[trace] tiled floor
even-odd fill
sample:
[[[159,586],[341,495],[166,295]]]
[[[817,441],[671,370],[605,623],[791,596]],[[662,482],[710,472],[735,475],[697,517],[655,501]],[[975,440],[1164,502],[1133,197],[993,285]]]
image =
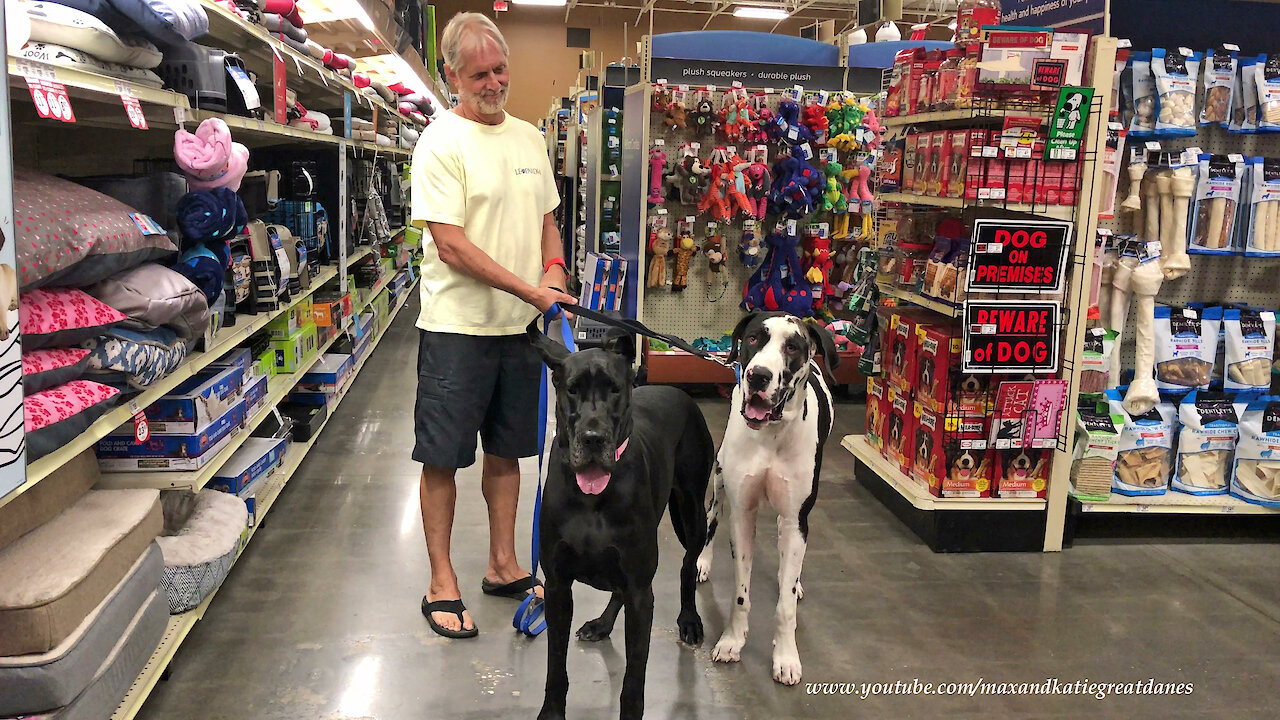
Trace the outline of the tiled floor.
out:
[[[1280,547],[1268,544],[1081,544],[1060,554],[935,555],[852,479],[853,458],[834,441],[828,447],[804,574],[805,600],[800,604],[798,639],[807,683],[854,683],[855,694],[816,694],[775,684],[770,678],[771,632],[776,589],[776,528],[768,512],[761,515],[753,589],[752,631],[740,665],[714,665],[709,653],[725,623],[733,578],[723,535],[711,582],[698,591],[709,640],[694,650],[676,642],[678,542],[665,524],[647,692],[648,718],[694,720],[884,717],[1240,718],[1280,716],[1280,557]],[[516,602],[480,595],[488,530],[477,469],[462,471],[453,549],[466,600],[482,631],[476,640],[452,641],[434,635],[418,611],[427,580],[418,504],[418,468],[410,461],[416,335],[413,306],[401,315],[323,436],[178,654],[170,680],[159,685],[140,716],[146,720],[357,719],[534,717],[541,704],[546,639],[524,640],[509,626]],[[903,695],[860,695],[860,683],[1040,682],[1046,681],[1194,683],[1192,695],[1173,696]],[[570,718],[615,718],[624,660],[621,634],[601,644],[570,644]],[[575,623],[590,619],[606,602],[603,593],[579,587]],[[837,436],[860,429],[862,407],[851,402],[837,408]],[[715,435],[722,435],[728,404],[710,397],[702,402]],[[528,532],[534,480],[531,474],[522,501],[521,536]]]

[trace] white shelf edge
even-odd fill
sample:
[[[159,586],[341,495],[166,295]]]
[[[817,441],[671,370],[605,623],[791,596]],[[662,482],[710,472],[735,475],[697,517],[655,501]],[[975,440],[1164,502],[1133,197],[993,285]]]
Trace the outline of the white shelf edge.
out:
[[[1165,514],[1267,515],[1280,515],[1280,508],[1273,508],[1252,504],[1230,495],[1196,496],[1169,490],[1166,494],[1158,496],[1138,496],[1132,497],[1114,494],[1106,501],[1086,500],[1072,496],[1081,506],[1081,512],[1088,513]]]
[[[1003,210],[1033,214],[1057,219],[1070,220],[1074,218],[1075,205],[1054,205],[1014,203],[1003,200],[985,200],[927,196],[909,193],[881,193],[875,198],[880,202],[893,202],[959,209],[968,208]]]
[[[950,498],[936,497],[928,493],[915,481],[904,476],[897,467],[884,458],[868,443],[863,435],[851,434],[842,439],[841,445],[878,475],[882,480],[906,499],[917,509],[929,511],[942,510],[986,511],[991,510],[1024,511],[1042,511],[1048,506],[1044,498]]]
[[[195,623],[202,618],[220,589],[220,584],[196,609],[170,617],[168,626],[160,644],[112,716],[110,720],[133,720]],[[308,442],[294,444],[277,474],[281,477],[278,490],[274,488],[269,502],[264,503],[253,528],[249,528],[237,555],[237,561],[260,526],[263,519],[313,446],[333,415],[332,410]],[[393,311],[359,364],[354,369],[347,386],[334,400],[334,410],[346,396],[363,367],[389,329],[391,324],[412,295],[412,287],[417,284],[415,280]]]
[[[960,317],[963,313],[963,306],[957,306],[904,289],[886,285],[878,285],[881,294],[907,301],[949,317]]]

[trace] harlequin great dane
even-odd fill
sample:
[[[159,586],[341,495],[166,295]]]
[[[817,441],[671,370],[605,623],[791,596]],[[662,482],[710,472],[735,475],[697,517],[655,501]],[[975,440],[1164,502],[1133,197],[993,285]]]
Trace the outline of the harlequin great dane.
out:
[[[698,561],[698,580],[707,580],[712,559],[712,543],[721,503],[727,503],[730,522],[730,551],[735,563],[736,590],[729,624],[711,655],[718,662],[737,662],[746,639],[750,606],[749,591],[757,510],[764,499],[778,512],[779,588],[773,656],[773,678],[782,684],[793,685],[800,681],[802,669],[795,640],[797,602],[803,595],[800,576],[809,530],[808,517],[816,500],[823,448],[834,422],[831,395],[815,357],[820,353],[829,369],[837,366],[838,356],[831,334],[823,328],[782,313],[756,313],[741,319],[733,333],[729,359],[740,361],[741,376],[733,391],[728,425],[713,473],[713,489],[708,511],[707,542]]]

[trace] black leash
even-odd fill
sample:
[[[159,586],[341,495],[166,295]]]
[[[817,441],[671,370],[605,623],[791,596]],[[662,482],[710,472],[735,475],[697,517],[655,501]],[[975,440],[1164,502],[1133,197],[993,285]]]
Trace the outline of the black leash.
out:
[[[602,312],[575,305],[576,306],[564,306],[564,310],[576,316],[586,318],[639,335],[656,339],[666,343],[670,346],[692,354],[703,359],[709,360],[726,367],[733,367],[733,364],[705,350],[697,348],[683,339],[676,336],[656,332],[635,319],[613,317]]]

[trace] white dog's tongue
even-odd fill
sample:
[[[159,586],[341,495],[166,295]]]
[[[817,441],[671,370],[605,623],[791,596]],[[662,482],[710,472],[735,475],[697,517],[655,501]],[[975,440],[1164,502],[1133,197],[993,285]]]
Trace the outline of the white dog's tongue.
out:
[[[576,473],[577,482],[581,490],[585,493],[591,495],[598,495],[605,489],[611,477],[611,473],[602,470],[597,468],[584,472],[580,472]]]
[[[768,419],[771,415],[771,409],[758,407],[752,403],[748,403],[745,407],[744,411],[747,418],[751,420],[760,421]]]

